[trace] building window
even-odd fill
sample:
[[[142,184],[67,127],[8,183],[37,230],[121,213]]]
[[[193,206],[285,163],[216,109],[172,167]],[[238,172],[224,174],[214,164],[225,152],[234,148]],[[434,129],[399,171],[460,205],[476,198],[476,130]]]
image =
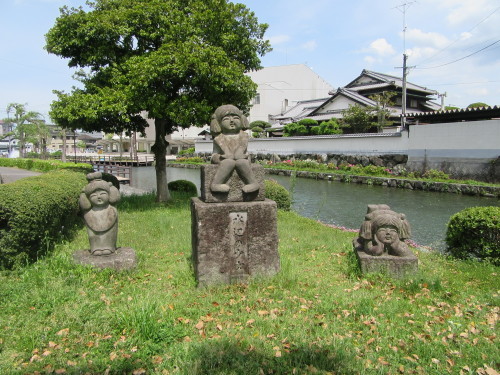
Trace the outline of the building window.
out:
[[[416,99],[411,99],[410,102],[410,107],[413,108],[418,108],[418,103]]]
[[[252,103],[253,105],[258,104],[260,104],[260,93],[257,93],[255,97],[253,98]]]

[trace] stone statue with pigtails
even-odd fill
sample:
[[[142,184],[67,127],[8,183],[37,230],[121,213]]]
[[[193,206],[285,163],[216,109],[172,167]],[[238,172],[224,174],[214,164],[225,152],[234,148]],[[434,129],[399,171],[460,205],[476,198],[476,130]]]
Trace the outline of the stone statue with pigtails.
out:
[[[410,226],[404,214],[397,213],[391,210],[389,206],[385,205],[368,205],[368,210],[359,232],[359,237],[353,240],[354,248],[358,251],[362,251],[369,255],[375,256],[388,255],[403,257],[413,255],[403,240],[410,238],[411,233]]]
[[[116,246],[118,229],[118,215],[117,210],[114,206],[120,199],[120,192],[112,183],[102,180],[102,172],[95,172],[87,175],[88,184],[84,188],[80,196],[79,202],[87,229],[90,246],[90,253],[96,256],[113,254],[116,250]]]

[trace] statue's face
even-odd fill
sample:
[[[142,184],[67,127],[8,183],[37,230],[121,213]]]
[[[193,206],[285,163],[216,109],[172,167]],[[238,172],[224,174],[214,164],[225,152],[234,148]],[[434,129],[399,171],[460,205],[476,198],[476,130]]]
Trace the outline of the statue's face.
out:
[[[387,225],[379,227],[375,235],[378,241],[379,242],[383,243],[385,245],[392,244],[399,240],[399,236],[398,231],[396,227],[392,225]]]
[[[106,206],[109,202],[109,195],[107,191],[101,189],[97,189],[97,190],[91,193],[89,197],[89,199],[92,204],[92,206],[97,207],[101,207]]]
[[[235,114],[227,114],[222,118],[221,125],[222,133],[227,134],[234,134],[239,132],[241,128],[241,120],[239,116]]]

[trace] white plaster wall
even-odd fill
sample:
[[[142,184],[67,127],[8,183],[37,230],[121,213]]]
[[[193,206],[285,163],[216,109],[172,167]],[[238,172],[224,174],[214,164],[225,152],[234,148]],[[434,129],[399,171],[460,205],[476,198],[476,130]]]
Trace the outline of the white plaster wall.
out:
[[[421,155],[447,157],[478,158],[497,158],[500,154],[500,119],[492,120],[464,122],[434,124],[424,125],[415,125],[410,127],[410,140],[408,152],[410,156],[417,156]]]
[[[407,132],[390,134],[350,135],[310,137],[294,137],[251,139],[248,148],[250,153],[276,153],[280,154],[303,153],[330,153],[383,154],[397,153],[408,154],[410,158],[417,159],[423,157],[466,159],[489,159],[498,157],[500,153],[500,119],[495,120],[410,126],[409,137]],[[212,152],[212,141],[196,141],[196,152]]]
[[[249,153],[272,153],[284,155],[298,153],[307,153],[368,154],[397,154],[402,153],[406,155],[408,139],[405,135],[395,133],[391,134],[353,135],[306,137],[293,137],[250,139],[248,149]],[[196,152],[212,152],[212,141],[197,141],[195,144]]]
[[[334,88],[316,73],[304,64],[297,64],[293,65],[287,65],[264,68],[258,71],[246,73],[258,86],[257,92],[260,94],[260,104],[254,104],[250,110],[250,114],[248,118],[250,122],[258,120],[268,121],[268,115],[277,115],[288,109],[298,101],[328,97],[328,92]],[[288,100],[288,108],[283,107],[284,100]]]

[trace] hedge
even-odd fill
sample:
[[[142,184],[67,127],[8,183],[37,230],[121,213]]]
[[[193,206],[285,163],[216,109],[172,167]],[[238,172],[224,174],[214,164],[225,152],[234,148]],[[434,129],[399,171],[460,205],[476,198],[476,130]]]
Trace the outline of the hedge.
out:
[[[197,189],[196,185],[192,182],[187,180],[176,180],[168,183],[168,189],[172,191],[184,192],[189,194],[190,196],[194,196],[195,198],[198,194],[197,193]]]
[[[289,191],[287,190],[275,180],[264,180],[265,184],[265,197],[269,199],[274,200],[277,204],[277,208],[284,210],[290,210],[291,206],[291,199]]]
[[[447,227],[446,240],[448,251],[451,255],[461,259],[473,258],[490,260],[495,264],[500,265],[500,207],[489,206],[487,207],[472,207],[461,211],[451,217]]]
[[[35,260],[52,248],[54,242],[66,238],[78,224],[82,222],[78,214],[79,209],[78,202],[79,195],[86,182],[85,174],[72,171],[54,171],[37,176],[25,178],[10,184],[0,185],[0,269],[12,268]]]
[[[0,158],[0,167],[15,167],[23,169],[37,171],[42,172],[46,172],[56,170],[72,170],[85,173],[89,173],[93,172],[92,165],[84,163],[78,163],[64,162],[57,160],[42,160],[38,159],[16,158]]]

